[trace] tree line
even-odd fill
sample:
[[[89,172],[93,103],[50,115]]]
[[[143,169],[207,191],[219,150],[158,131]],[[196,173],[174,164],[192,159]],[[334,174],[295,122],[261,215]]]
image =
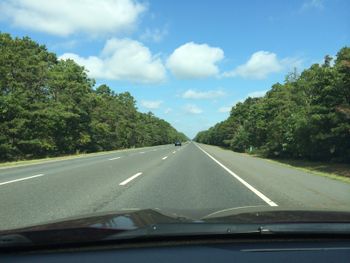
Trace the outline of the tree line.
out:
[[[279,83],[274,84],[264,97],[256,98],[247,98],[244,102],[236,104],[231,110],[230,115],[226,120],[219,123],[207,130],[199,132],[194,140],[198,142],[226,147],[238,152],[254,152],[270,157],[290,158],[342,162],[350,162],[350,47],[344,47],[338,52],[334,62],[331,56],[326,56],[323,64],[315,64],[299,74],[295,71],[287,75],[283,84]]]
[[[48,51],[44,45],[40,45],[27,37],[21,38],[13,38],[8,34],[0,32],[0,161],[4,161],[61,155],[82,152],[91,152],[143,146],[149,146],[172,143],[176,140],[186,140],[187,138],[184,134],[179,132],[167,122],[158,118],[151,113],[142,113],[137,110],[135,100],[129,92],[117,93],[106,85],[95,86],[95,81],[87,76],[86,70],[71,60],[58,60],[56,55]]]

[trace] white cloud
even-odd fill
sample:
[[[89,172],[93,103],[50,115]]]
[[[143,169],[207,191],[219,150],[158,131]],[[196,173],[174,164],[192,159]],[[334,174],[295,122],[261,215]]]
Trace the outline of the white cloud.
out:
[[[172,108],[166,108],[164,112],[165,114],[169,114],[168,113],[172,112]]]
[[[253,91],[255,92],[248,93],[248,97],[249,97],[253,98],[262,97],[266,94],[267,90],[264,90],[260,91]]]
[[[206,91],[200,92],[202,91],[197,91],[190,89],[189,89],[182,94],[182,98],[189,99],[210,99],[217,98],[225,96],[225,92],[224,92],[220,90],[212,90]]]
[[[163,102],[158,100],[156,101],[152,101],[142,100],[141,103],[142,106],[148,109],[158,109]]]
[[[197,106],[193,104],[187,104],[184,108],[185,112],[193,114],[199,114],[203,112],[202,109],[201,109]]]
[[[168,33],[167,29],[166,28],[160,29],[157,28],[152,30],[148,28],[147,28],[144,33],[140,36],[140,39],[143,41],[148,41],[157,43],[161,42]]]
[[[246,63],[237,67],[233,71],[223,74],[226,76],[240,76],[245,78],[264,79],[268,74],[281,71],[282,67],[280,63],[277,58],[276,54],[265,51],[259,51],[254,53]]]
[[[232,106],[226,106],[228,107],[224,106],[222,108],[221,106],[218,110],[218,112],[225,113],[230,112],[232,108]]]
[[[224,58],[224,53],[222,49],[215,47],[211,47],[206,44],[198,44],[191,42],[189,42],[175,49],[168,59],[167,62],[167,66],[171,71],[177,78],[186,79],[204,78],[217,75],[219,71],[217,64],[219,62]]]
[[[65,59],[70,58],[74,60],[79,64],[86,67],[87,70],[90,77],[100,79],[125,80],[137,83],[158,83],[164,81],[166,77],[166,71],[159,57],[152,55],[149,49],[140,42],[128,39],[119,39],[113,38],[107,41],[100,55],[98,56],[80,57],[78,54],[66,53],[59,57],[61,59]]]
[[[233,70],[229,72],[224,72],[223,75],[225,77],[232,77],[239,76],[245,78],[258,79],[262,79],[266,78],[269,74],[274,73],[280,72],[283,70],[289,70],[295,67],[300,67],[303,61],[299,58],[288,57],[281,60],[278,59],[276,54],[271,52],[265,51],[258,51],[252,54],[252,55],[246,63],[237,67]]]
[[[0,5],[2,15],[10,20],[14,26],[26,29],[48,33],[61,36],[67,36],[77,32],[83,32],[92,35],[98,35],[110,33],[119,33],[127,31],[135,27],[139,17],[147,8],[146,4],[141,4],[134,0],[101,0],[97,1],[93,0],[61,0],[57,1],[39,0],[5,0]]]
[[[309,9],[317,9],[322,10],[324,7],[323,0],[307,0],[305,1],[304,2],[302,6],[301,5],[300,11],[305,11]]]

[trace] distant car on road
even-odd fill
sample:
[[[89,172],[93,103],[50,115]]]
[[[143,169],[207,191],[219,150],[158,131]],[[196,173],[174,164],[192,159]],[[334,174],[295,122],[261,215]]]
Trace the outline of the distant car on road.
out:
[[[175,144],[175,146],[181,146],[181,142],[180,141],[176,141]]]

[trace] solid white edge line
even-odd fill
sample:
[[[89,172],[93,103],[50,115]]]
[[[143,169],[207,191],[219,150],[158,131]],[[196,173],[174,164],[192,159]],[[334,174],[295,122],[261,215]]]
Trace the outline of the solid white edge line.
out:
[[[251,185],[241,178],[236,174],[224,165],[217,160],[212,156],[200,147],[199,145],[195,144],[195,145],[209,157],[218,164],[225,170],[234,177],[245,186],[255,194],[268,204],[268,205],[273,206],[278,206],[277,204],[267,197],[262,193],[256,189]]]
[[[116,160],[122,158],[120,157],[117,157],[109,159],[110,160],[113,161],[111,160]]]
[[[161,159],[164,160],[168,158],[168,156],[166,156]]]
[[[125,185],[136,178],[142,174],[142,172],[138,172],[140,173],[137,173],[129,178],[125,180],[118,185],[123,186]]]
[[[0,183],[0,187],[2,185],[4,185],[12,183],[26,180],[34,178],[43,176],[45,174],[39,174],[31,176],[18,179],[13,180]]]

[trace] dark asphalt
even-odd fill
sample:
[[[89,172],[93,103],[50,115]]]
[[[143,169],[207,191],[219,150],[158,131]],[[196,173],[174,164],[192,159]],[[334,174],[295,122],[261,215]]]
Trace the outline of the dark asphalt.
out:
[[[167,145],[113,152],[107,154],[12,168],[0,169],[0,230],[42,223],[53,220],[105,211],[114,211],[133,208],[138,209],[157,208],[163,211],[198,217],[220,210],[243,207],[267,207],[271,206],[261,195],[280,207],[288,209],[310,208],[315,209],[350,210],[350,184],[315,175],[265,160],[225,150],[212,146],[191,143],[178,147]],[[200,147],[237,176],[238,179],[231,174],[197,147]],[[43,176],[29,177],[42,174]]]

